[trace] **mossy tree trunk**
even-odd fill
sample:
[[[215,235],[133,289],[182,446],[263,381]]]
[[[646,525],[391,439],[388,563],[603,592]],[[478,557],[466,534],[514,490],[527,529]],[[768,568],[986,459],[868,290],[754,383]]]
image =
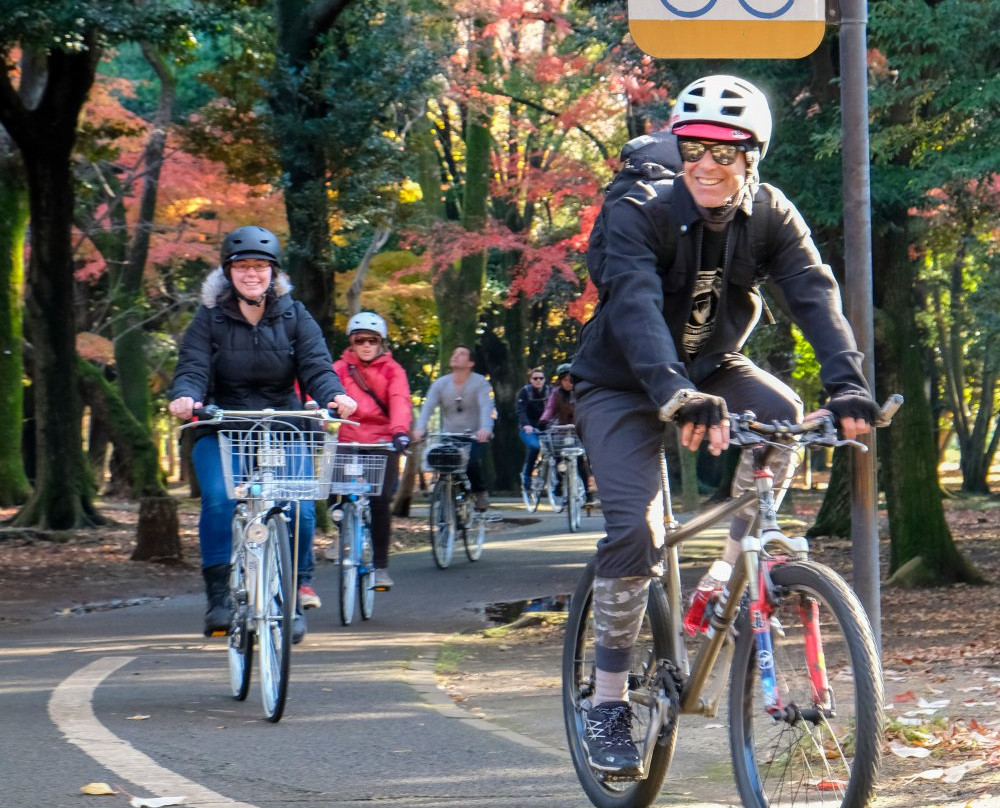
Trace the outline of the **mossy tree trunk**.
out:
[[[923,351],[915,317],[917,307],[914,292],[916,285],[916,269],[908,254],[909,236],[905,225],[886,229],[874,243],[878,310],[876,321],[879,389],[886,392],[901,392],[906,400],[890,427],[879,432],[879,450],[887,503],[891,541],[889,583],[907,587],[940,586],[959,582],[983,583],[982,576],[957,549],[945,519],[937,472],[937,450],[934,442],[930,404],[925,390],[926,376]],[[892,221],[907,223],[906,210]]]
[[[18,505],[26,501],[31,492],[22,457],[22,425],[24,410],[23,316],[22,312],[24,284],[24,250],[28,218],[28,193],[21,164],[6,134],[0,129],[0,221],[3,225],[0,229],[0,447],[0,506]]]

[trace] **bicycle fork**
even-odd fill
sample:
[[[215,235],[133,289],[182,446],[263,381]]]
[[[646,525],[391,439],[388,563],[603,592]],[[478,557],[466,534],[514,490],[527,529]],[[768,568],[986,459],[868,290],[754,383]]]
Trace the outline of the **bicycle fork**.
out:
[[[773,617],[768,595],[772,590],[769,571],[777,564],[784,563],[784,559],[768,559],[761,562],[760,577],[766,584],[759,587],[759,596],[749,602],[749,616],[755,644],[760,682],[765,710],[777,721],[795,722],[801,717],[814,723],[834,713],[833,693],[829,683],[819,622],[819,603],[813,598],[800,600],[797,609],[803,630],[804,652],[810,679],[812,704],[808,707],[782,703],[774,654],[774,634],[778,633],[779,639],[784,634],[780,625]]]

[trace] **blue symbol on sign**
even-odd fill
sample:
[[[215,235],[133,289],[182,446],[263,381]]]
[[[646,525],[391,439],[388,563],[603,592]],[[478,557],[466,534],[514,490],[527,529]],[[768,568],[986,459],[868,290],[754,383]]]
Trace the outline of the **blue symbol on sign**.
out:
[[[684,11],[675,7],[669,0],[660,0],[664,7],[673,14],[680,17],[689,18],[695,18],[703,15],[709,11],[716,4],[717,0],[709,0],[702,8],[692,11]]]
[[[759,10],[746,0],[737,0],[747,13],[760,19],[774,19],[782,16],[788,12],[794,4],[795,0],[788,0],[776,10],[771,11]],[[709,0],[700,8],[692,10],[684,10],[677,7],[669,0],[660,0],[663,6],[672,14],[679,17],[691,19],[703,16],[709,12],[716,4],[718,0]]]

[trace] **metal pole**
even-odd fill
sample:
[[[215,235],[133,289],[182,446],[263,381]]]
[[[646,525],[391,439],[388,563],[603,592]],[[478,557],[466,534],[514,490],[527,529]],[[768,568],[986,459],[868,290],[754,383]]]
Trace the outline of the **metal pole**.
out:
[[[840,57],[843,146],[844,229],[845,255],[845,312],[864,357],[863,371],[874,391],[871,225],[867,82],[867,0],[841,0]],[[875,440],[873,432],[865,441],[871,451],[867,453],[853,452],[852,531],[853,580],[855,589],[866,611],[874,631],[877,647],[881,649],[880,581]]]

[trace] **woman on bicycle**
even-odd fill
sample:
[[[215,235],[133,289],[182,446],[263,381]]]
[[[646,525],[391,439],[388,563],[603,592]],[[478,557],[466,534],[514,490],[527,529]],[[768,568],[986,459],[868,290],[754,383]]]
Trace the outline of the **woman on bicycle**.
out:
[[[553,425],[574,425],[575,396],[570,363],[562,363],[557,368],[557,384],[550,392],[543,412],[539,420],[540,429],[544,430]],[[586,494],[586,502],[590,505],[593,501],[593,494],[589,486],[590,470],[586,455],[582,454],[577,457],[578,470],[580,477],[587,489]],[[560,476],[560,482],[554,494],[558,497],[562,496]]]
[[[756,284],[767,279],[816,352],[830,400],[827,405],[848,439],[867,431],[879,412],[861,370],[861,355],[842,311],[838,286],[829,267],[823,263],[799,212],[777,188],[759,182],[758,168],[771,140],[772,120],[766,98],[757,87],[735,76],[716,75],[698,79],[679,93],[669,127],[677,138],[679,175],[673,181],[641,182],[618,199],[609,198],[590,235],[587,263],[602,302],[583,330],[571,371],[576,382],[576,423],[592,464],[601,495],[607,535],[598,544],[594,600],[597,692],[587,720],[588,755],[593,768],[616,774],[642,774],[642,763],[628,731],[633,717],[627,700],[629,659],[644,614],[650,577],[657,573],[663,536],[660,461],[665,420],[681,423],[681,443],[693,452],[707,438],[710,453],[719,454],[729,443],[728,410],[753,410],[762,421],[802,419],[802,403],[791,389],[739,353],[763,308]],[[735,561],[754,514],[738,514],[732,521],[724,560]],[[734,482],[734,495],[754,483],[743,465]],[[791,464],[782,473],[775,462],[776,490]]]
[[[353,420],[360,422],[360,426],[342,425],[338,438],[344,442],[375,443],[385,441],[391,443],[381,494],[370,499],[374,573],[373,586],[379,589],[390,589],[393,584],[388,568],[391,527],[391,502],[398,479],[399,457],[408,447],[412,412],[409,383],[404,368],[393,359],[387,345],[387,329],[385,319],[372,312],[360,312],[349,320],[347,328],[349,346],[333,366],[348,393],[358,404]]]
[[[281,270],[281,248],[276,235],[259,226],[242,226],[224,238],[219,267],[212,271],[201,286],[201,304],[182,338],[177,366],[170,390],[169,413],[188,421],[195,410],[211,403],[226,410],[302,409],[295,385],[297,379],[305,392],[346,419],[356,407],[336,375],[320,328],[301,303],[291,299],[291,282]],[[230,629],[231,613],[228,588],[231,545],[231,523],[236,503],[226,495],[216,431],[198,428],[192,456],[201,491],[199,536],[207,601],[204,629],[206,637]],[[298,506],[300,585],[308,585],[312,576],[312,545],[315,523],[314,503],[307,501]],[[305,620],[297,606],[292,640],[299,643],[306,632]]]

